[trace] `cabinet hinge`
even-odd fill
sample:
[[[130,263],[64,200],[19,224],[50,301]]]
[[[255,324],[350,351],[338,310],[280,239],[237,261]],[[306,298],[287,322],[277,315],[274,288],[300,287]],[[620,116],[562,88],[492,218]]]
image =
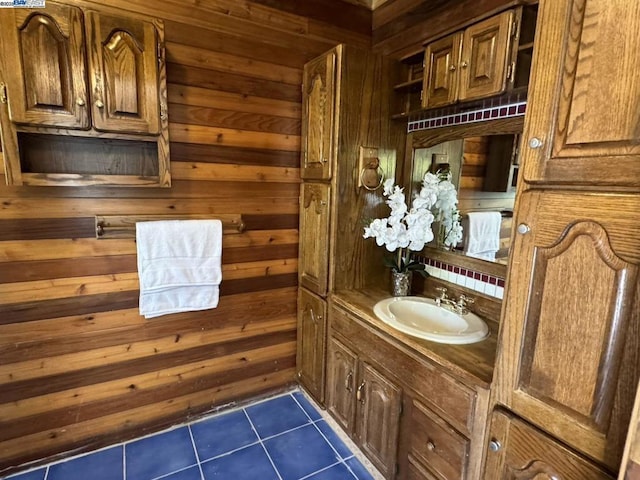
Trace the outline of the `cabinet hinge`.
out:
[[[513,80],[515,69],[515,62],[511,62],[507,67],[507,79],[509,82],[513,82]]]
[[[6,84],[2,83],[0,83],[0,103],[6,104],[8,100]]]
[[[517,38],[519,34],[519,29],[520,23],[517,19],[513,21],[512,32],[512,37]]]

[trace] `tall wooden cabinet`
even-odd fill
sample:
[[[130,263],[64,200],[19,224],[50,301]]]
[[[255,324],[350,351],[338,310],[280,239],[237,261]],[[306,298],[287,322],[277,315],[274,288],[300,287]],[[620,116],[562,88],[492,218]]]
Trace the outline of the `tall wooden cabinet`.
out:
[[[527,115],[523,137],[524,182],[520,182],[514,221],[516,225],[494,381],[495,403],[505,407],[522,420],[495,411],[490,435],[484,479],[509,478],[610,478],[603,471],[618,471],[640,371],[640,284],[638,274],[640,262],[640,160],[638,120],[640,108],[634,72],[640,68],[639,46],[640,5],[622,0],[602,1],[541,0]],[[584,466],[584,474],[568,473],[576,462]],[[615,50],[616,62],[610,59]]]
[[[301,167],[299,259],[298,358],[298,380],[322,405],[324,401],[326,339],[327,333],[326,312],[329,298],[333,290],[353,285],[353,277],[370,279],[375,276],[360,270],[357,256],[374,250],[375,245],[363,244],[361,218],[378,216],[372,208],[382,204],[381,191],[373,192],[355,187],[359,171],[359,153],[362,146],[379,148],[381,169],[388,175],[394,171],[396,151],[404,145],[400,124],[393,129],[399,133],[390,141],[390,87],[392,62],[370,52],[344,45],[340,45],[305,65],[303,76],[303,106]],[[374,269],[383,263],[376,257],[375,261],[364,263]]]
[[[4,9],[0,14],[0,118],[5,149],[5,166],[7,182],[14,185],[108,185],[169,186],[168,127],[163,22],[152,18],[121,15],[73,1],[49,1],[43,9]]]

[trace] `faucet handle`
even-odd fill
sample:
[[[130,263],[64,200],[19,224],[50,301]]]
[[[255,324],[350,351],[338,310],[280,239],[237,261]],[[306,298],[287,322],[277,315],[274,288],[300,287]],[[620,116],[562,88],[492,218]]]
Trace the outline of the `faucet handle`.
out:
[[[468,304],[473,304],[475,303],[475,299],[471,297],[469,297],[464,294],[460,294],[459,301],[459,302],[461,305]]]
[[[447,288],[445,287],[436,287],[436,291],[441,292],[441,294],[443,298],[446,297]]]

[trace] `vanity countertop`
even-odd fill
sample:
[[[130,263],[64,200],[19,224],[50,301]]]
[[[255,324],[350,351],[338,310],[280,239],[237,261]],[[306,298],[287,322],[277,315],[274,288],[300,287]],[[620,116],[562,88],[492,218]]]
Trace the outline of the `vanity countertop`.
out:
[[[477,343],[466,345],[456,345],[442,344],[420,339],[403,333],[390,327],[376,316],[373,311],[374,306],[378,301],[390,296],[387,291],[380,289],[369,289],[365,291],[353,290],[340,291],[333,294],[331,298],[333,303],[351,312],[367,322],[370,326],[400,342],[405,346],[444,368],[462,380],[471,385],[488,388],[492,380],[497,346],[497,324],[487,320],[490,332],[486,339]]]

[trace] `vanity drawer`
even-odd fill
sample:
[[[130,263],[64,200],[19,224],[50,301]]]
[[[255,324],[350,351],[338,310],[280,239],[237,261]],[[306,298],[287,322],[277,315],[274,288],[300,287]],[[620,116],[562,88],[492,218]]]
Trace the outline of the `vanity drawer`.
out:
[[[436,477],[445,480],[452,480],[465,478],[470,441],[456,431],[420,402],[413,400],[411,417],[412,421],[410,443],[410,455],[416,458],[430,470]]]
[[[441,480],[427,471],[414,457],[410,455],[409,458],[408,469],[407,473],[406,480]]]
[[[336,307],[332,307],[330,314],[330,328],[332,333],[337,333],[346,339],[366,357],[369,362],[377,365],[406,389],[415,392],[415,396],[420,396],[429,407],[463,434],[470,435],[477,397],[476,391],[457,381],[444,372],[444,367],[440,367],[397,346],[392,338],[384,338],[365,322]]]

